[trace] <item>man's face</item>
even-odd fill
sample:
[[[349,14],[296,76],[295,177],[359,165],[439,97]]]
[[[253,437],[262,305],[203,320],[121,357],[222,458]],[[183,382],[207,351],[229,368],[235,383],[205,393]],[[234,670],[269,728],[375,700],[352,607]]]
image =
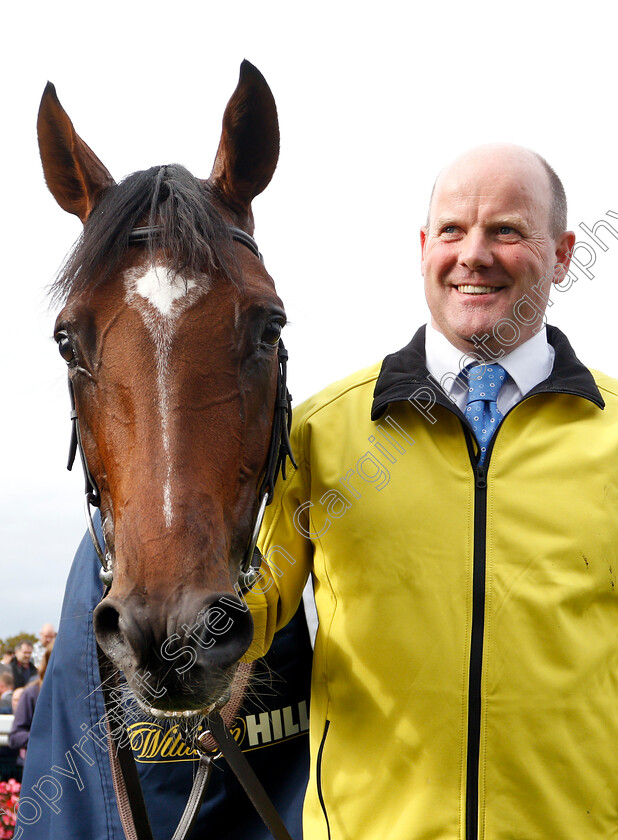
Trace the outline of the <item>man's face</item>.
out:
[[[23,645],[16,649],[15,655],[17,660],[21,665],[26,666],[29,664],[33,650],[32,645]]]
[[[532,154],[514,147],[484,147],[464,155],[444,171],[437,181],[431,206],[429,227],[421,229],[422,263],[426,296],[434,325],[455,346],[465,352],[478,352],[479,342],[488,334],[485,345],[495,354],[502,350],[507,353],[532,336],[542,325],[552,279],[562,279],[570,261],[569,252],[575,241],[574,233],[565,233],[556,242],[550,232],[550,189],[548,175]],[[493,329],[503,319],[511,319],[517,328]],[[537,310],[523,298],[525,294],[535,303]],[[554,274],[556,264],[565,269]],[[508,345],[499,340],[503,334]]]
[[[39,634],[39,638],[41,643],[44,648],[48,646],[55,638],[56,634],[54,628],[50,625],[44,625],[41,629]]]

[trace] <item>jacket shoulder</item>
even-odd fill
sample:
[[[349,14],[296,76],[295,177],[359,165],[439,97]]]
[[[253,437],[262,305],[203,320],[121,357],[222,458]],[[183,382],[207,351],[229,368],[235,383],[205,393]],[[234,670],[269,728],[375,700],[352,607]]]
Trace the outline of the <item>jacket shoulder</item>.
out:
[[[382,365],[382,360],[371,365],[329,385],[294,408],[293,417],[294,425],[298,426],[305,423],[318,413],[331,406],[340,402],[355,392],[368,390],[371,398],[373,394],[373,390]]]

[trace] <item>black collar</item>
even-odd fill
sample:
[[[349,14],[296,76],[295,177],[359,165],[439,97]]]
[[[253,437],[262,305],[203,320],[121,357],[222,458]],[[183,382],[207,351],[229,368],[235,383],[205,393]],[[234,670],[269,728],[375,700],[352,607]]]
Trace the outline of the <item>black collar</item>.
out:
[[[452,409],[453,404],[429,373],[426,365],[425,346],[425,337],[426,327],[422,326],[416,333],[408,345],[384,359],[375,387],[371,416],[373,420],[379,419],[390,403],[405,401],[420,387],[428,388],[435,394],[437,403]],[[555,360],[550,376],[530,391],[528,395],[550,392],[570,394],[588,399],[602,409],[605,404],[591,373],[578,359],[565,335],[558,328],[547,325],[547,337],[555,352]]]

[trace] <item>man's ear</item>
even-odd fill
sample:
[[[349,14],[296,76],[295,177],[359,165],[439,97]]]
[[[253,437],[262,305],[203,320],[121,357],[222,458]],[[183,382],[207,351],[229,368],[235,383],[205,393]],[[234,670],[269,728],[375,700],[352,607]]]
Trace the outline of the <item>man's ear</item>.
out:
[[[561,283],[568,272],[572,255],[576,240],[576,234],[572,231],[565,231],[559,238],[556,243],[555,256],[555,266],[552,281],[555,285]]]
[[[421,255],[421,273],[424,275],[425,255],[426,243],[428,235],[428,230],[426,226],[421,226],[420,231]]]

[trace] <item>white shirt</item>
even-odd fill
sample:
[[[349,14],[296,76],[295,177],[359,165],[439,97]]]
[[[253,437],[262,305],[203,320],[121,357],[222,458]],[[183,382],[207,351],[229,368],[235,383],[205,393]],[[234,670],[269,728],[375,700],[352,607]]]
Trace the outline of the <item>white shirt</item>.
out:
[[[497,403],[498,410],[504,415],[533,388],[548,377],[552,371],[555,355],[554,349],[547,341],[546,329],[544,326],[539,332],[511,352],[496,360],[497,364],[501,365],[509,375],[499,393]],[[465,411],[467,400],[467,384],[458,375],[467,364],[479,362],[451,345],[442,333],[427,323],[426,332],[426,364],[431,375],[461,411]]]

